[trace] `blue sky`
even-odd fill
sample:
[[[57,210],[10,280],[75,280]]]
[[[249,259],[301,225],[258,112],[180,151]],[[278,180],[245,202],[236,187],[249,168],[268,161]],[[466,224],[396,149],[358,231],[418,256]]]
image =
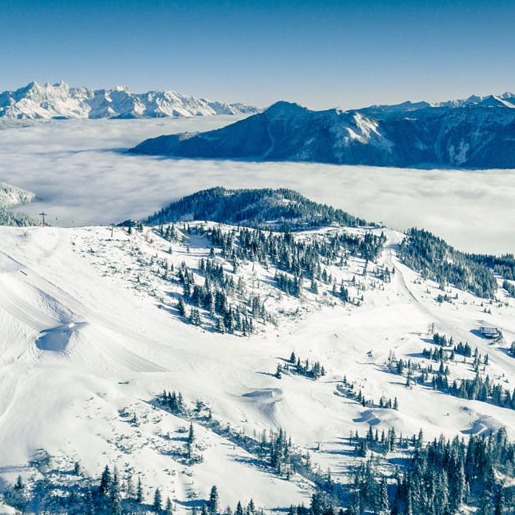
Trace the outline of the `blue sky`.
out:
[[[81,0],[2,0],[0,18],[1,71],[0,90],[17,88],[32,80],[98,87],[125,85],[137,92],[153,89],[170,89],[218,100],[238,101],[265,106],[279,99],[295,101],[312,108],[359,107],[376,103],[393,103],[405,100],[440,100],[515,90],[515,0],[467,1],[368,0],[356,1],[249,1]]]

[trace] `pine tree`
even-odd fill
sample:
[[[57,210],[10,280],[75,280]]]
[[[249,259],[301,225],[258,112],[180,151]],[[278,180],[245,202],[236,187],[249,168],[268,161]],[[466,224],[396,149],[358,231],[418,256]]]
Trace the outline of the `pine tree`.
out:
[[[211,489],[208,504],[208,509],[210,514],[214,514],[218,513],[219,509],[219,496],[218,491],[216,485],[213,485]]]
[[[172,515],[173,513],[172,503],[169,497],[167,497],[167,499],[165,507],[165,515]]]
[[[179,297],[178,305],[177,305],[179,312],[180,316],[185,317],[186,315],[186,308],[183,297]]]
[[[24,490],[25,486],[22,479],[21,475],[18,475],[17,480],[15,484],[14,488],[16,491],[20,491]]]
[[[190,425],[187,440],[187,454],[189,458],[191,458],[193,451],[193,447],[195,439],[193,424],[190,421]]]
[[[138,477],[137,489],[136,494],[136,502],[140,504],[143,502],[143,490],[142,486],[141,477]]]
[[[132,477],[130,474],[127,478],[126,483],[126,493],[128,498],[132,499],[134,496],[134,487]]]
[[[162,497],[159,488],[156,488],[155,492],[154,493],[154,499],[152,508],[155,513],[160,513],[162,509]]]
[[[110,471],[108,466],[106,465],[104,470],[101,476],[100,487],[100,493],[105,496],[107,495],[110,490],[112,480]]]

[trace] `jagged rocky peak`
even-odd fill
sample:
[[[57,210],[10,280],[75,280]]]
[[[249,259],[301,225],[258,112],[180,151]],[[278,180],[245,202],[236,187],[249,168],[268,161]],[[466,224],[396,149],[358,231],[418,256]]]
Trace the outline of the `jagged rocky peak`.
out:
[[[36,82],[31,82],[26,86],[13,91],[0,92],[0,119],[17,120],[68,118],[120,118],[205,116],[221,114],[235,115],[256,113],[258,108],[241,104],[228,104],[223,102],[200,99],[173,91],[154,91],[138,94],[131,92],[127,86],[118,86],[112,89],[101,89],[95,90],[84,87],[71,87],[62,82],[53,85],[49,84],[42,85]]]

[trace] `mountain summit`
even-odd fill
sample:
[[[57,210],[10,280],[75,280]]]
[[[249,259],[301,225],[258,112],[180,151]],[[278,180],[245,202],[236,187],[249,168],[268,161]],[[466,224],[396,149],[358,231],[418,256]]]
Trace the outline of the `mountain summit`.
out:
[[[42,85],[32,81],[26,86],[16,90],[0,93],[0,118],[12,120],[88,118],[140,118],[205,116],[222,114],[233,115],[258,112],[255,107],[238,104],[229,104],[197,98],[172,91],[153,91],[139,94],[131,93],[127,87],[121,86],[108,90],[104,89],[94,90],[83,87],[73,88],[64,83]]]
[[[221,129],[199,134],[185,134],[165,136],[147,140],[132,149],[133,153],[198,158],[253,159],[261,161],[297,161],[401,167],[511,168],[515,167],[515,95],[507,93],[499,96],[476,97],[434,104],[424,102],[414,103],[408,102],[391,106],[376,106],[355,110],[343,111],[337,110],[313,111],[288,102],[278,102],[262,112]]]

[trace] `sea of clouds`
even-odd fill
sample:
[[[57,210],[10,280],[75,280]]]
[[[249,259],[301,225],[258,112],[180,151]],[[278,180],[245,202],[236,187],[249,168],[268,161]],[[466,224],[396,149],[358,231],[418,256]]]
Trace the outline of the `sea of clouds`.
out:
[[[44,210],[52,224],[66,226],[104,224],[145,217],[173,200],[201,189],[217,186],[236,188],[265,187],[285,187],[294,189],[314,200],[341,208],[355,215],[402,230],[414,226],[427,228],[462,250],[497,254],[515,252],[515,170],[498,170],[478,171],[399,169],[358,166],[338,166],[307,163],[265,163],[210,160],[189,160],[127,155],[123,152],[148,137],[179,132],[193,132],[219,128],[236,120],[234,116],[182,119],[132,120],[89,120],[55,121],[25,126],[0,126],[0,180],[33,191],[38,198],[35,202],[22,208],[25,213],[36,214]]]

